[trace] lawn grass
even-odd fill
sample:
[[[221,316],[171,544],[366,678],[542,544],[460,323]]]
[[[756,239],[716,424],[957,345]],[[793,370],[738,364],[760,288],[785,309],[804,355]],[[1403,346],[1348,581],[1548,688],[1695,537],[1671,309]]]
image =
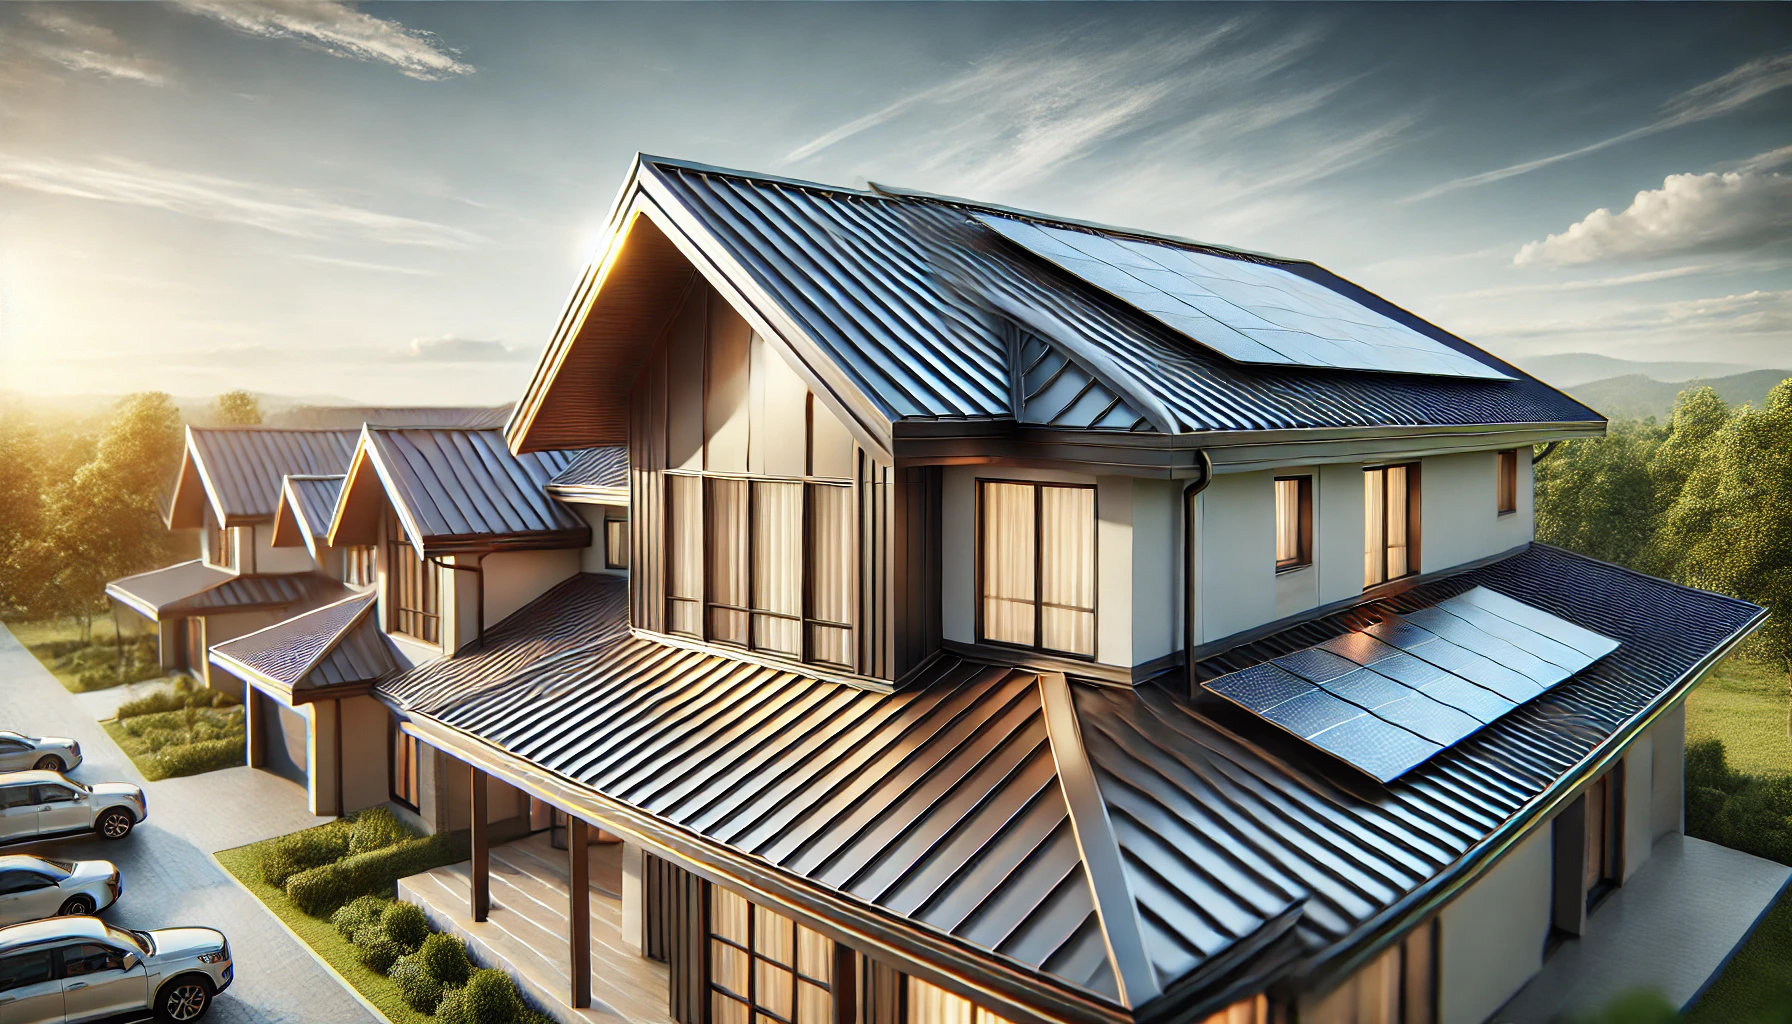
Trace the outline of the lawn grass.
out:
[[[1733,657],[1718,666],[1687,698],[1687,743],[1714,738],[1723,740],[1727,762],[1734,770],[1757,775],[1792,775],[1792,737],[1788,736],[1789,713],[1792,709],[1787,674],[1779,667]]]
[[[5,626],[58,680],[70,692],[79,693],[121,685],[124,681],[110,682],[91,687],[80,680],[78,668],[59,664],[59,659],[50,651],[50,645],[78,641],[81,635],[80,622],[73,617],[50,620],[25,622],[6,622]],[[117,637],[111,618],[96,617],[92,623],[90,646],[112,648]],[[127,648],[139,638],[127,630],[124,635]]]
[[[1787,890],[1767,913],[1748,942],[1741,947],[1714,984],[1685,1017],[1687,1024],[1785,1024],[1792,1019],[1792,890]]]
[[[291,905],[283,891],[267,884],[262,878],[259,867],[259,851],[272,840],[215,853],[217,861],[258,898],[332,968],[394,1024],[430,1024],[434,1018],[417,1012],[405,1002],[397,985],[388,978],[362,965],[357,957],[353,944],[341,936],[329,921],[307,915]]]

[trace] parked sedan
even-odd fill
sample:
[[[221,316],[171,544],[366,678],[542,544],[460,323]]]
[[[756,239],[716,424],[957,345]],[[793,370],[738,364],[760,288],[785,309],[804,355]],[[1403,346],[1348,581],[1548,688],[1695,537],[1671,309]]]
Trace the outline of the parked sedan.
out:
[[[62,772],[71,771],[83,761],[79,745],[74,739],[55,737],[29,737],[14,731],[0,729],[0,773],[33,769]]]
[[[123,783],[82,784],[50,771],[27,771],[0,774],[0,846],[76,835],[97,834],[106,839],[122,839],[147,817],[146,797],[140,787]]]
[[[228,943],[221,933],[211,928],[185,927],[144,932],[119,929],[92,917],[63,917],[0,928],[0,1019],[9,1024],[57,1024],[105,1020],[138,1020],[152,1013],[161,1020],[186,1023],[203,1017],[214,997],[233,982],[233,966]]]
[[[0,856],[0,926],[58,916],[92,915],[112,905],[123,892],[119,870],[109,860],[66,861],[21,854]]]

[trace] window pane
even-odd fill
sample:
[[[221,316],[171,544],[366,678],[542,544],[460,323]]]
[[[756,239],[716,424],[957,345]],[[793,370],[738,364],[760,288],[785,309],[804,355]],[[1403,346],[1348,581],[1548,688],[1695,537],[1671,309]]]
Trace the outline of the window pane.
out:
[[[755,1002],[757,1006],[787,1020],[791,1019],[792,1011],[794,978],[789,967],[763,960],[755,960],[756,979]]]
[[[1035,559],[1036,551],[1034,493],[1033,485],[991,482],[982,485],[983,633],[984,639],[1030,646],[1034,643]]]
[[[621,519],[605,519],[605,547],[606,567],[616,569],[627,569],[629,562],[629,544],[628,521]]]
[[[1091,488],[1044,486],[1040,488],[1041,642],[1043,648],[1088,656],[1094,654],[1095,554],[1094,492]]]
[[[754,951],[761,956],[787,966],[794,966],[794,926],[790,919],[754,904]]]
[[[1364,471],[1365,501],[1365,546],[1364,583],[1365,587],[1380,583],[1386,580],[1385,541],[1385,518],[1384,469]]]
[[[713,1017],[711,1024],[748,1024],[749,1014],[744,1003],[728,997],[718,992],[711,992]]]
[[[832,998],[828,990],[805,981],[798,981],[798,1000],[796,1024],[832,1024]]]
[[[718,887],[712,887],[711,912],[712,916],[711,927],[714,934],[735,942],[744,947],[749,943],[748,924],[749,902],[738,895]],[[737,991],[745,993],[744,987]]]
[[[708,601],[714,606],[709,626],[711,638],[720,642],[745,645],[747,641],[747,557],[748,553],[747,482],[742,480],[709,479],[707,538],[709,554],[707,565]]]
[[[1275,481],[1276,517],[1276,558],[1279,563],[1291,562],[1301,559],[1300,542],[1300,481],[1296,479],[1280,479]]]
[[[827,485],[811,485],[808,489],[810,508],[809,572],[810,618],[823,623],[851,624],[853,620],[854,600],[852,577],[854,561],[854,521],[851,488]],[[810,630],[811,659],[816,661],[849,667],[853,665],[851,631],[843,628],[812,626]]]
[[[701,556],[703,537],[701,478],[688,476],[667,476],[667,500],[668,506],[666,547],[668,554],[667,572],[668,616],[667,628],[671,632],[697,635],[701,634],[700,611],[702,596],[702,565]]]
[[[824,982],[832,982],[832,960],[834,949],[832,940],[805,927],[797,928],[798,959],[797,964],[800,973],[809,978]]]
[[[1387,484],[1386,492],[1387,532],[1387,576],[1391,579],[1407,575],[1410,570],[1408,528],[1408,467],[1398,466],[1386,469]]]
[[[755,614],[753,624],[753,647],[789,654],[800,654],[801,627],[802,533],[802,484],[755,481],[751,488],[753,532],[752,607],[755,612],[771,612],[787,618]]]

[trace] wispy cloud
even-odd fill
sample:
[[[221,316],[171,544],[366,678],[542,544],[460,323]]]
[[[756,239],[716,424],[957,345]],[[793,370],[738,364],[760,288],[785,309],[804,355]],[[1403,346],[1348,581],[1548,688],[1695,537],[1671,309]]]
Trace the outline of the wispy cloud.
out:
[[[180,7],[214,19],[242,33],[271,39],[289,39],[339,57],[389,65],[410,77],[423,80],[439,80],[472,73],[476,68],[460,60],[458,50],[442,45],[432,33],[407,27],[396,21],[367,14],[340,0],[180,0]]]
[[[1749,251],[1773,242],[1792,243],[1792,176],[1754,170],[1670,175],[1661,188],[1638,192],[1629,207],[1616,213],[1600,207],[1563,231],[1523,245],[1511,260],[1516,266],[1584,264],[1599,261],[1627,261],[1714,251]],[[1774,166],[1775,154],[1764,154],[1751,162],[1752,167]]]
[[[167,82],[166,71],[158,63],[143,56],[109,29],[74,17],[64,9],[34,6],[27,9],[23,19],[28,27],[13,32],[11,39],[0,43],[0,55],[9,50],[21,55],[45,60],[80,73],[159,86]]]
[[[259,184],[212,175],[161,167],[123,158],[83,163],[0,152],[0,185],[48,194],[157,209],[217,222],[247,226],[290,237],[335,240],[349,239],[407,246],[463,248],[482,240],[479,235],[438,223],[383,213],[331,200],[311,190]]]
[[[1471,335],[1478,338],[1520,338],[1550,336],[1591,336],[1615,334],[1640,340],[1662,335],[1709,340],[1719,336],[1792,336],[1792,290],[1754,290],[1748,292],[1709,297],[1639,304],[1633,303],[1582,316],[1541,319],[1482,325]]]
[[[302,253],[293,253],[291,257],[303,261],[358,270],[416,276],[435,276],[433,272],[417,268],[397,265]]]
[[[1663,131],[1724,115],[1768,94],[1792,85],[1792,52],[1749,61],[1716,78],[1694,87],[1672,98],[1662,105],[1657,119],[1645,125],[1574,149],[1447,181],[1409,197],[1409,201],[1420,201],[1450,192],[1511,178]]]
[[[1446,299],[1473,299],[1502,297],[1510,295],[1588,291],[1631,286],[1737,269],[1734,265],[1704,263],[1602,278],[1536,282],[1483,288],[1442,297]]]
[[[471,339],[453,336],[414,338],[406,348],[406,355],[416,360],[432,362],[483,362],[515,360],[528,354],[523,351],[506,345],[501,341]]]

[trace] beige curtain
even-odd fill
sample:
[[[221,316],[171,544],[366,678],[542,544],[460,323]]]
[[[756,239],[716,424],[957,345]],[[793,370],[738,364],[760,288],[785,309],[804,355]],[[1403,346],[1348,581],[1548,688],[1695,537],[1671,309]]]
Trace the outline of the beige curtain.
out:
[[[982,593],[983,639],[1032,647],[1035,641],[1036,556],[1035,488],[1029,484],[987,482],[982,485]]]
[[[1008,1024],[1006,1019],[973,1004],[969,1000],[910,975],[907,979],[908,999],[908,1024]]]
[[[1279,564],[1298,560],[1302,554],[1300,547],[1301,521],[1300,498],[1300,481],[1296,479],[1281,479],[1275,481],[1276,512],[1276,559]]]
[[[756,481],[752,485],[753,518],[752,559],[752,615],[753,647],[791,655],[801,654],[803,484]]]
[[[1409,476],[1408,466],[1396,466],[1387,468],[1387,545],[1388,549],[1387,568],[1388,578],[1392,579],[1407,575],[1412,569],[1409,556],[1408,490]]]
[[[755,984],[754,999],[756,1006],[786,1020],[793,1020],[795,950],[794,945],[794,924],[787,918],[755,905],[753,909],[754,917]]]
[[[667,479],[668,524],[665,542],[667,550],[667,628],[669,632],[701,636],[703,530],[702,511],[702,478],[691,476],[669,475]]]
[[[1235,1003],[1205,1019],[1201,1024],[1268,1024],[1267,999],[1260,995]]]
[[[1041,648],[1087,656],[1094,655],[1095,559],[1094,489],[1085,487],[1040,486],[1040,554]]]
[[[1365,490],[1365,543],[1364,586],[1368,587],[1386,581],[1386,536],[1384,532],[1386,510],[1385,499],[1385,470],[1381,469],[1365,470],[1363,475]]]
[[[854,666],[852,635],[853,607],[852,572],[854,561],[854,520],[851,488],[831,485],[810,485],[808,491],[810,506],[810,540],[808,545],[810,602],[810,658],[815,661],[848,667]]]
[[[747,562],[749,546],[748,527],[748,486],[745,480],[709,479],[707,537],[709,548],[707,583],[710,608],[710,638],[723,643],[745,645],[748,640],[748,621]]]

